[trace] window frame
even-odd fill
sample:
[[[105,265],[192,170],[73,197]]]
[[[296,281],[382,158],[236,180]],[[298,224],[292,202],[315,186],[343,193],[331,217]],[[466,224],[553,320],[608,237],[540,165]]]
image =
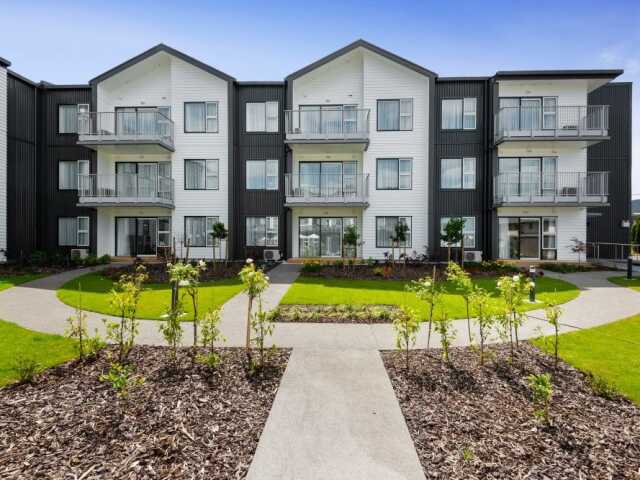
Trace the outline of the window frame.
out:
[[[412,183],[413,175],[413,158],[409,157],[382,157],[380,158],[376,158],[376,190],[386,191],[407,190],[412,190],[413,182]],[[379,167],[380,161],[390,161],[395,159],[397,167],[396,187],[380,187],[379,182]],[[402,162],[409,162],[410,165],[409,174],[402,174],[401,171],[400,166]],[[401,183],[400,179],[404,176],[405,177],[409,176],[409,187],[401,187]]]
[[[380,99],[376,99],[376,130],[379,132],[392,132],[413,131],[414,121],[414,97],[405,97],[403,98],[389,98],[391,99],[384,98]],[[398,102],[398,128],[384,129],[380,129],[380,102]],[[401,124],[402,112],[401,106],[403,101],[406,102],[410,102],[411,109],[410,118],[410,128],[401,128]]]
[[[57,107],[57,134],[62,135],[78,135],[78,122],[77,122],[79,111],[79,105],[89,105],[85,103],[80,104],[64,103],[60,103]],[[75,117],[76,115],[75,130],[73,131],[64,131],[66,132],[61,131],[61,126],[60,117],[61,109],[65,107],[75,107]]]
[[[473,156],[464,156],[460,157],[440,157],[440,191],[472,191],[477,189],[477,157]],[[445,160],[452,161],[458,161],[460,173],[459,180],[459,187],[447,187],[443,186],[443,163]],[[465,187],[465,160],[473,160],[473,166],[474,164],[473,172],[474,176],[473,187]]]
[[[392,248],[392,245],[381,245],[379,240],[378,233],[378,219],[396,219],[396,223],[400,221],[400,219],[404,219],[406,223],[408,219],[409,233],[409,240],[408,245],[399,245],[399,248],[412,248],[413,235],[412,230],[412,216],[395,216],[384,215],[380,216],[375,216],[375,238],[376,248]]]
[[[518,108],[518,113],[517,117],[518,121],[517,130],[522,130],[522,101],[523,99],[527,100],[540,99],[540,130],[558,130],[558,111],[560,106],[558,102],[559,97],[551,95],[541,96],[510,96],[498,97],[498,113],[501,108]],[[555,103],[554,111],[555,122],[554,120],[555,127],[545,128],[544,122],[545,112],[545,99],[554,99]],[[500,102],[502,99],[511,100],[518,100],[518,107],[500,107]]]
[[[280,167],[278,159],[267,159],[263,160],[247,160],[245,163],[245,190],[250,191],[275,191],[279,190],[279,175]],[[248,183],[249,179],[248,173],[249,169],[248,166],[250,163],[255,164],[263,164],[262,169],[263,174],[262,177],[262,187],[256,188],[250,188]],[[269,165],[275,164],[277,170],[275,175],[269,175]],[[272,178],[275,177],[275,186],[271,187],[269,185],[269,178]]]
[[[58,164],[57,175],[58,175],[57,182],[57,191],[78,191],[79,187],[78,180],[78,175],[80,175],[80,164],[87,165],[88,174],[90,174],[91,168],[90,160],[84,159],[79,160],[58,160]],[[68,188],[61,188],[60,182],[61,178],[60,168],[62,163],[76,164],[75,169],[76,172],[75,177],[75,186]]]
[[[220,180],[219,159],[196,159],[190,158],[188,159],[184,159],[183,172],[183,186],[184,190],[189,191],[215,191],[219,190]],[[204,188],[193,188],[187,187],[187,164],[192,162],[204,162]],[[217,171],[217,178],[215,187],[209,188],[208,181],[207,168],[210,162],[215,162]]]
[[[468,220],[472,219],[474,228],[473,229],[473,245],[468,245],[465,239],[465,250],[473,250],[477,248],[477,220],[476,216],[461,215],[457,216],[440,216],[440,224],[439,235],[441,236],[444,232],[443,226],[452,218],[460,218],[465,219],[465,227],[469,224]],[[440,238],[440,248],[447,248],[449,245]],[[460,248],[460,241],[457,243],[450,246],[453,248]],[[465,232],[463,228],[463,236],[466,238],[469,234],[469,232]],[[444,219],[448,220],[443,224]]]
[[[183,133],[188,134],[194,133],[197,134],[215,134],[219,133],[219,101],[187,101],[183,103]],[[204,105],[204,115],[203,120],[204,130],[187,130],[187,106],[195,104],[200,104]],[[211,131],[207,130],[207,124],[209,119],[216,119],[216,129]],[[212,116],[208,115],[207,106],[210,104],[216,104],[216,115]]]
[[[246,215],[245,218],[245,227],[244,231],[245,235],[245,247],[261,247],[269,249],[277,248],[279,247],[280,229],[280,220],[279,216],[275,215]],[[265,230],[264,231],[264,245],[251,244],[249,243],[248,226],[249,219],[264,219]],[[268,223],[269,223],[268,219],[275,219],[276,227],[275,231],[276,233],[276,244],[268,244],[268,234],[269,230]]]
[[[245,102],[245,122],[244,129],[245,133],[279,133],[280,128],[279,127],[280,118],[279,111],[280,104],[279,101],[270,100],[268,101],[251,101]],[[251,103],[251,105],[257,104],[264,105],[264,129],[253,130],[249,130],[248,125],[248,121],[249,117],[248,112],[248,107]],[[276,127],[274,131],[268,128],[270,118],[272,119],[275,117],[270,117],[268,113],[268,104],[275,104],[276,108],[275,123]]]
[[[79,216],[58,216],[56,225],[57,231],[57,246],[65,248],[89,248],[91,241],[91,221],[90,216],[83,215]],[[75,221],[75,242],[72,244],[60,244],[60,222],[62,219],[73,220]],[[81,244],[79,240],[80,235],[86,233],[87,237],[87,241],[86,244]],[[80,229],[80,223],[81,219],[86,220],[87,224],[87,229]]]
[[[443,97],[440,101],[440,130],[445,132],[466,131],[473,131],[478,129],[478,97]],[[443,106],[445,101],[461,101],[460,109],[459,128],[444,128],[444,110]],[[464,125],[465,113],[464,109],[466,100],[473,100],[475,105],[474,116],[474,127],[465,128]]]
[[[183,234],[185,246],[186,248],[187,236],[187,219],[197,219],[204,220],[205,244],[203,245],[197,244],[199,245],[191,244],[188,246],[191,248],[202,248],[213,247],[213,240],[211,234],[213,230],[208,230],[208,223],[211,222],[211,227],[216,223],[220,221],[219,216],[205,215],[197,215],[193,216],[191,215],[187,215],[183,217],[184,227]]]

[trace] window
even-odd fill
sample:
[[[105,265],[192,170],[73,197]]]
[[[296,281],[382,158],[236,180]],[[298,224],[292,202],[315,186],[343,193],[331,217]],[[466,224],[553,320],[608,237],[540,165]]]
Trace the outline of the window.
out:
[[[278,190],[278,160],[269,160],[261,161],[246,161],[246,189],[251,190]]]
[[[184,107],[184,129],[185,133],[218,133],[218,102],[185,102]]]
[[[278,247],[278,217],[274,216],[267,217],[246,217],[246,246],[259,246]]]
[[[477,99],[472,97],[461,99],[442,99],[441,128],[444,130],[461,130],[459,129],[469,130],[476,129]]]
[[[89,160],[80,160],[76,161],[59,161],[58,178],[58,186],[59,190],[78,190],[78,179],[79,175],[89,175]]]
[[[203,160],[195,160],[189,159],[184,162],[185,168],[185,190],[218,190],[219,186],[219,162],[217,159]]]
[[[248,102],[246,104],[246,132],[278,132],[278,102],[266,102],[262,103]]]
[[[413,129],[413,99],[401,99],[397,100],[377,100],[377,129],[380,131],[407,131]]]
[[[212,235],[213,231],[213,225],[219,221],[219,216],[200,216],[198,217],[185,217],[185,242],[189,242],[190,247],[209,247],[213,246],[213,239]]]
[[[90,225],[88,216],[82,216],[78,217],[58,217],[58,245],[61,246],[84,247],[88,247],[90,243],[89,233]]]
[[[547,260],[556,260],[557,252],[557,240],[556,217],[547,217],[542,219],[542,259]]]
[[[500,128],[504,130],[519,130],[556,129],[557,125],[558,101],[557,97],[503,97],[499,99],[500,113]]]
[[[476,183],[476,157],[463,157],[462,159],[458,158],[454,159],[446,158],[441,159],[441,189],[475,189]]]
[[[73,105],[58,105],[58,133],[63,134],[74,133],[78,133],[78,114],[80,105],[75,104]],[[82,109],[83,111],[88,110],[88,104],[81,104]]]
[[[158,247],[171,247],[171,217],[158,217]]]
[[[408,190],[412,188],[412,159],[408,158],[403,158],[399,159],[377,159],[376,186],[377,190]]]
[[[475,217],[460,217],[465,220],[465,224],[463,229],[464,243],[464,249],[471,249],[476,247]],[[440,231],[441,235],[445,233],[445,228],[449,221],[453,218],[459,218],[457,217],[441,217],[440,224],[441,222],[441,229]],[[447,243],[441,240],[441,247],[448,247]],[[456,243],[453,247],[459,247],[461,243]]]
[[[553,97],[543,97],[543,129],[556,129],[557,109],[557,98]]]
[[[376,248],[390,248],[394,246],[392,240],[395,234],[396,225],[400,222],[406,224],[409,228],[407,235],[407,241],[400,244],[399,247],[411,247],[411,241],[412,217],[376,217]]]

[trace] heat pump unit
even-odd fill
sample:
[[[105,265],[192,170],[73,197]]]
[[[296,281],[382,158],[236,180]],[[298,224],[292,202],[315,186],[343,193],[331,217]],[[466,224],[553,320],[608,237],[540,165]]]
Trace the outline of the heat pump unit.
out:
[[[88,250],[86,249],[71,249],[70,254],[71,258],[78,259],[83,259],[87,257],[88,255]]]
[[[464,254],[464,258],[466,262],[481,262],[482,260],[482,252],[480,251],[465,251]]]
[[[280,253],[278,250],[270,249],[265,249],[264,252],[264,260],[267,261],[276,261],[280,260]]]

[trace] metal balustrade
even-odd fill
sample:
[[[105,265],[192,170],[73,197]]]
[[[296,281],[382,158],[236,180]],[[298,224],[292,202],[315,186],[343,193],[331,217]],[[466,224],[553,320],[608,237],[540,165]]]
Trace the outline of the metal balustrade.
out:
[[[156,204],[166,206],[173,206],[174,198],[174,179],[161,176],[146,176],[135,174],[118,174],[112,175],[91,174],[78,176],[78,192],[80,203],[115,204]]]
[[[331,140],[368,139],[369,133],[369,109],[361,109],[346,107],[324,107],[320,108],[314,108],[285,111],[285,128],[287,139],[314,140]]]
[[[369,174],[285,174],[285,194],[287,198],[287,203],[312,203],[316,204],[329,203],[366,203],[368,199],[369,181]]]

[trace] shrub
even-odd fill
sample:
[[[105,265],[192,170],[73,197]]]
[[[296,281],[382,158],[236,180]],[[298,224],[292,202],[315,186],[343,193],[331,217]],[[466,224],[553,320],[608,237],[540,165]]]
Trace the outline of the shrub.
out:
[[[550,424],[550,417],[549,412],[553,389],[551,381],[551,375],[547,373],[543,374],[532,374],[527,377],[529,387],[532,393],[534,403],[537,408],[534,412],[534,415],[538,418],[544,419],[545,423]]]
[[[385,275],[385,271],[383,267],[374,267],[373,269],[373,273],[375,276],[382,277]]]
[[[617,391],[614,385],[603,377],[597,376],[590,373],[588,377],[589,384],[594,394],[600,397],[611,400],[616,398],[618,395]]]
[[[550,263],[544,265],[544,269],[558,273],[568,274],[569,273],[573,273],[588,272],[594,270],[590,265],[569,263],[562,263]]]
[[[109,264],[111,263],[111,259],[110,255],[106,254],[99,257],[98,258],[98,264],[103,265]]]
[[[403,305],[398,311],[393,314],[393,328],[396,334],[396,348],[405,352],[405,367],[408,374],[409,369],[409,358],[410,348],[415,345],[417,334],[420,328],[420,321],[415,311]]]
[[[46,252],[42,251],[33,251],[29,257],[28,262],[31,266],[38,267],[43,267],[47,265],[48,261],[48,256]]]
[[[92,267],[98,265],[98,258],[94,255],[88,255],[83,261],[83,265],[87,267]]]
[[[320,262],[316,261],[305,261],[301,269],[301,272],[306,273],[317,273],[321,271],[323,266]]]
[[[129,365],[124,365],[117,363],[112,363],[107,374],[103,374],[99,378],[101,382],[108,383],[121,399],[127,399],[131,390],[143,384],[145,380],[141,377],[133,374],[133,368]]]
[[[200,322],[201,332],[201,343],[207,352],[196,357],[196,360],[210,369],[216,368],[221,363],[221,357],[215,350],[215,346],[216,342],[226,340],[221,333],[219,326],[221,319],[220,308],[209,310],[204,316]]]
[[[14,361],[13,369],[16,373],[19,383],[33,383],[36,375],[40,372],[42,368],[40,364],[33,358],[21,355]]]

